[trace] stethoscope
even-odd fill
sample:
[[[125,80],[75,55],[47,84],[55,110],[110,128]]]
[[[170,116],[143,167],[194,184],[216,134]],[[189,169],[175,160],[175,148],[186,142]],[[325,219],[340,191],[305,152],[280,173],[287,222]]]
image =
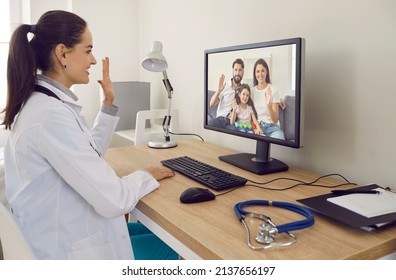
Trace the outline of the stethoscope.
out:
[[[314,216],[307,208],[292,203],[263,200],[251,200],[238,203],[234,206],[234,210],[240,222],[244,225],[247,236],[247,243],[250,248],[255,250],[266,249],[273,247],[282,247],[291,245],[297,240],[296,236],[289,232],[303,229],[312,226],[314,223]],[[246,211],[242,209],[247,206],[258,206],[273,206],[283,208],[297,213],[305,217],[305,219],[284,224],[278,226],[273,223],[270,217],[263,214]],[[257,242],[264,245],[258,246],[252,245],[250,230],[245,218],[252,218],[260,220],[259,231],[255,238]],[[289,241],[283,242],[275,242],[275,236],[279,234],[284,234],[288,237]]]

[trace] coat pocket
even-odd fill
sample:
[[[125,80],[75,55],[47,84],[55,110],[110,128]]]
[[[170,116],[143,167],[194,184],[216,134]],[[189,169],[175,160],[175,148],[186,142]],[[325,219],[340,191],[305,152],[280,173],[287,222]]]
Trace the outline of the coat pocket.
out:
[[[98,232],[75,242],[72,245],[72,250],[67,253],[67,258],[77,260],[98,260],[117,259],[117,255],[114,247],[112,243],[106,242],[104,238],[102,233]]]

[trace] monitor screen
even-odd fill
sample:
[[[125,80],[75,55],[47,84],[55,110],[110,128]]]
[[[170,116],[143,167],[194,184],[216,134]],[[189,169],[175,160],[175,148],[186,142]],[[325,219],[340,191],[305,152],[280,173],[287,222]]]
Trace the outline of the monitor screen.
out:
[[[204,92],[205,100],[204,128],[218,132],[257,140],[256,154],[242,153],[218,157],[222,160],[257,174],[265,174],[287,170],[289,166],[285,163],[270,157],[270,145],[273,144],[296,148],[302,147],[303,118],[302,101],[302,91],[304,55],[304,38],[292,38],[288,39],[205,50],[205,88]]]

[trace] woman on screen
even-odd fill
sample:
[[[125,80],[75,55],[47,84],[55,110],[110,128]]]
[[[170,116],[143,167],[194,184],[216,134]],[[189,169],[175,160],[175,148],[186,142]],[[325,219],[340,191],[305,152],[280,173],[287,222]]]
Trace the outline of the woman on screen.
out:
[[[284,140],[285,139],[283,131],[279,128],[279,109],[281,100],[278,91],[271,83],[268,65],[264,59],[260,58],[256,62],[253,69],[253,82],[254,86],[252,89],[252,98],[256,108],[258,115],[258,121],[261,129],[264,135],[266,136]]]

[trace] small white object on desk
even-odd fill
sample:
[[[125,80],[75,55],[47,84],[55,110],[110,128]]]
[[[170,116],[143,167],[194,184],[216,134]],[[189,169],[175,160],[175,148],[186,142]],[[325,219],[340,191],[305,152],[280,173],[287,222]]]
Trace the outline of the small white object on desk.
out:
[[[381,188],[377,188],[373,190],[380,192],[377,194],[365,194],[359,193],[344,195],[328,198],[327,201],[335,204],[345,208],[363,216],[370,218],[392,213],[396,213],[396,194]]]

